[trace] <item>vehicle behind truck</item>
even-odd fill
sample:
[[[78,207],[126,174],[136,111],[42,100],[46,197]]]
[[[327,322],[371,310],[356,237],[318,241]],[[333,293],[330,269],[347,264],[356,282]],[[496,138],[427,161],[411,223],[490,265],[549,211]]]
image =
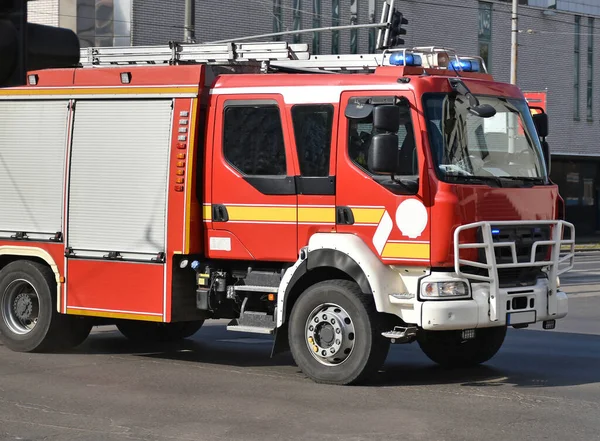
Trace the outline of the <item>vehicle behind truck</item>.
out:
[[[81,67],[30,72],[28,87],[0,89],[0,337],[14,351],[34,352],[63,350],[83,343],[93,326],[114,324],[128,338],[140,341],[175,341],[193,336],[208,319],[228,319],[227,330],[274,335],[273,354],[290,350],[301,371],[317,382],[347,385],[368,380],[384,363],[391,343],[416,343],[432,361],[451,368],[485,363],[501,349],[508,327],[521,328],[540,321],[547,330],[568,313],[567,295],[560,290],[559,275],[573,266],[574,226],[563,219],[564,207],[557,188],[549,179],[548,115],[537,110],[533,116],[521,91],[515,86],[494,81],[481,60],[436,47],[392,50],[370,55],[310,56],[307,46],[277,42],[130,48],[92,48],[82,51]]]

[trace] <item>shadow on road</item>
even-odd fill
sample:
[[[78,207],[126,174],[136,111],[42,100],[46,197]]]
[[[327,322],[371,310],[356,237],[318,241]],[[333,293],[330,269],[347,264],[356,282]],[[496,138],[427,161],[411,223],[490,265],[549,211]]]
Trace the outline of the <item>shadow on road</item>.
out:
[[[496,357],[486,364],[469,369],[446,370],[430,362],[423,354],[416,343],[408,345],[393,345],[385,365],[368,386],[373,387],[447,385],[458,385],[468,387],[497,387],[509,385],[514,387],[539,388],[600,383],[600,336],[568,333],[535,331],[511,331],[503,347]],[[192,339],[173,344],[134,343],[124,338],[117,332],[103,332],[94,334],[82,345],[70,353],[84,354],[129,355],[182,362],[201,363],[229,368],[234,367],[275,370],[282,377],[299,375],[289,352],[270,358],[272,340],[267,337],[227,333],[220,327],[207,327],[195,335]]]

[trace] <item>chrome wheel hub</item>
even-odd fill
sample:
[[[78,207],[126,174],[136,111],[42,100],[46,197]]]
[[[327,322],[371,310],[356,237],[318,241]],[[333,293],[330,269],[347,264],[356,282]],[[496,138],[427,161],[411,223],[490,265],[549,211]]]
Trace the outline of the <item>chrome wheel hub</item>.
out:
[[[21,335],[27,334],[33,330],[37,323],[39,315],[39,297],[34,287],[28,282],[24,280],[16,280],[9,284],[2,294],[0,301],[0,310],[3,319],[6,325],[13,333]]]
[[[355,342],[355,331],[353,322],[349,314],[339,305],[329,303],[320,305],[309,314],[306,324],[305,330],[306,342],[310,352],[316,360],[325,365],[331,366],[343,363],[351,355]]]

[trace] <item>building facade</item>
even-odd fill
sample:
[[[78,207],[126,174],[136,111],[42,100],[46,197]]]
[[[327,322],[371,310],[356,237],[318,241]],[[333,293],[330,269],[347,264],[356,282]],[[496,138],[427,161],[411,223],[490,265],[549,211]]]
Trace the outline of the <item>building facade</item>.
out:
[[[551,134],[548,139],[553,153],[551,176],[559,186],[567,206],[567,218],[576,224],[579,234],[586,235],[600,231],[600,92],[596,91],[600,82],[600,13],[600,0],[520,0],[518,29],[519,33],[518,83],[522,90],[546,92]],[[30,21],[70,28],[79,35],[82,46],[108,46],[164,44],[171,40],[183,41],[185,0],[39,0],[29,3]],[[405,38],[407,47],[436,45],[450,47],[465,55],[480,55],[496,79],[508,82],[510,77],[511,7],[510,1],[446,0],[397,0],[396,4],[409,21]],[[275,32],[337,25],[379,22],[383,0],[232,0],[224,3],[211,0],[195,0],[195,23],[196,41],[202,42]],[[374,51],[375,31],[362,30],[299,34],[284,38],[288,41],[310,43],[313,53],[362,53]]]

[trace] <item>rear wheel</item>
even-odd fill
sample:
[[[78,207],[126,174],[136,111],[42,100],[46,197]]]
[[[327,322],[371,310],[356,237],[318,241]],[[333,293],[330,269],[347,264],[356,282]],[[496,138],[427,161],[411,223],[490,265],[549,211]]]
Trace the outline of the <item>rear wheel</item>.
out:
[[[292,354],[296,363],[305,374],[316,382],[342,385],[362,382],[377,371],[385,361],[389,348],[389,340],[381,336],[381,321],[375,308],[373,296],[369,294],[363,294],[356,283],[345,280],[333,280],[319,283],[312,286],[303,293],[293,307],[289,323],[289,342]]]
[[[143,341],[152,342],[172,342],[182,340],[190,337],[196,333],[203,325],[203,321],[167,323],[162,323],[135,321],[122,321],[117,324],[117,327],[122,334],[130,340],[139,342]]]
[[[37,352],[50,351],[70,348],[82,342],[90,331],[85,327],[81,328],[81,323],[74,317],[63,315],[57,312],[56,303],[56,283],[54,274],[48,266],[37,262],[22,260],[7,264],[0,272],[0,338],[7,347],[15,351],[24,352]]]
[[[417,337],[419,345],[425,354],[433,361],[447,368],[457,368],[474,366],[485,362],[491,359],[500,349],[504,341],[507,329],[505,325],[501,327],[483,328],[476,330],[475,338],[467,340],[462,339],[462,331],[420,331]]]

